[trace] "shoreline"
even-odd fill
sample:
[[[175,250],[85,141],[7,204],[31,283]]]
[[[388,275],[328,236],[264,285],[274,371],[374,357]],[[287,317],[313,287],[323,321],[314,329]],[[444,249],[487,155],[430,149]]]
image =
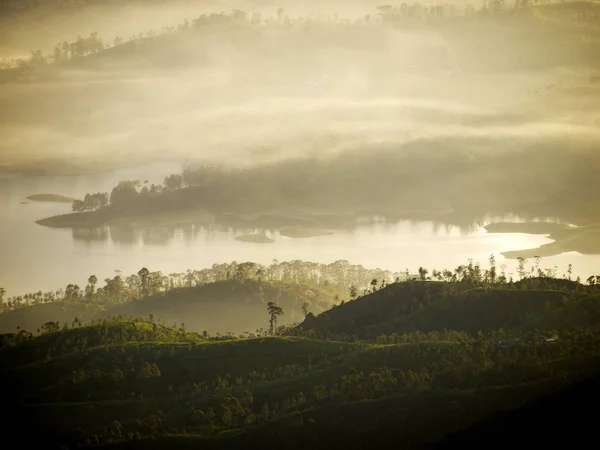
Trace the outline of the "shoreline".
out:
[[[600,254],[600,223],[596,223],[583,226],[579,226],[573,227],[566,224],[562,224],[538,222],[519,223],[509,222],[498,222],[500,223],[489,224],[484,227],[488,233],[519,233],[540,235],[545,235],[553,241],[535,248],[516,250],[501,252],[501,255],[508,259],[516,259],[520,257],[527,258],[556,256],[563,253],[574,252],[586,255]]]
[[[110,206],[96,211],[66,214],[49,217],[36,221],[38,225],[54,228],[95,228],[114,225],[121,225],[134,228],[183,226],[192,225],[219,225],[241,229],[277,229],[283,237],[298,239],[330,235],[337,231],[351,229],[359,225],[358,218],[373,216],[386,217],[389,221],[407,220],[420,221],[437,221],[451,225],[457,213],[437,210],[423,210],[387,211],[384,207],[381,211],[369,210],[351,212],[342,210],[336,211],[310,210],[289,207],[283,211],[235,212],[219,208],[204,209],[198,208],[192,210],[178,209],[158,212],[130,211],[116,210]],[[490,234],[519,233],[535,235],[546,235],[552,242],[533,248],[518,249],[501,252],[502,256],[508,259],[543,257],[548,257],[570,252],[577,252],[581,254],[600,254],[600,222],[582,226],[573,226],[566,223],[546,222],[495,222],[482,227]],[[240,240],[251,239],[255,241],[257,237],[242,236]]]
[[[191,210],[180,209],[152,212],[129,212],[117,211],[110,206],[94,211],[70,213],[52,216],[35,221],[39,225],[51,228],[82,228],[107,226],[117,224],[135,227],[204,224],[220,224],[226,226],[241,228],[278,228],[284,237],[299,239],[333,234],[335,230],[353,228],[359,218],[379,216],[391,221],[410,220],[418,220],[422,221],[439,220],[443,221],[444,217],[449,217],[448,211],[422,210],[389,211],[385,209],[378,211],[371,210],[357,211],[340,210],[336,211],[311,210],[294,208],[278,211],[264,211],[252,213],[214,208],[208,209],[199,207]]]

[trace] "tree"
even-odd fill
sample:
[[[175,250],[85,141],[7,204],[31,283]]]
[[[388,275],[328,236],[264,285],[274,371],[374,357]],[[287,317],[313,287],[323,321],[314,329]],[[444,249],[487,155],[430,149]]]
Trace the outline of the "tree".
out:
[[[43,334],[50,333],[58,332],[60,329],[59,322],[46,322],[45,324],[41,326],[41,329]]]
[[[252,404],[254,400],[253,397],[252,392],[248,389],[246,389],[243,393],[242,395],[241,402],[243,406],[248,407]]]
[[[113,441],[121,438],[123,430],[122,425],[120,422],[115,420],[109,425],[105,427],[105,435],[111,443]]]
[[[141,283],[141,294],[143,298],[149,294],[149,281],[150,273],[148,269],[144,267],[138,272],[138,273]]]
[[[305,317],[305,319],[308,314],[308,307],[311,305],[307,302],[303,302],[302,306],[301,308],[303,313]]]
[[[85,209],[84,202],[76,199],[76,200],[73,201],[72,206],[72,211],[75,212],[81,212],[85,211]]]
[[[270,335],[274,335],[277,323],[277,320],[279,316],[284,314],[282,308],[274,302],[270,301],[267,305],[267,311],[269,315],[270,331]]]
[[[91,300],[95,292],[95,287],[98,281],[96,276],[95,275],[91,275],[88,279],[88,284],[85,289],[85,293],[87,301]]]
[[[357,289],[355,285],[351,285],[350,288],[350,299],[352,300],[356,299],[358,294]]]
[[[534,256],[535,267],[535,271],[539,274],[541,273],[540,266],[541,261],[541,257],[539,256]]]
[[[118,206],[130,206],[137,198],[138,193],[137,189],[141,184],[139,180],[124,180],[119,183],[111,192],[110,197],[110,204]]]
[[[422,267],[419,267],[418,272],[419,272],[419,276],[421,281],[425,281],[427,278],[428,270]]]
[[[525,268],[527,261],[528,260],[522,257],[517,257],[518,262],[518,266],[517,271],[519,275],[520,279],[524,279],[526,276],[526,272]]]
[[[325,386],[323,385],[316,385],[313,391],[313,395],[315,399],[320,400],[327,398],[327,390]]]
[[[269,420],[270,416],[270,411],[269,407],[267,403],[265,403],[261,409],[260,414],[260,416],[261,420],[265,421],[265,422]]]
[[[144,362],[141,367],[138,373],[139,378],[145,379],[157,377],[160,377],[161,375],[160,369],[158,367],[155,363],[151,364],[147,362]]]
[[[370,283],[371,286],[371,290],[373,293],[377,291],[377,287],[378,281],[377,279],[372,279]]]
[[[490,269],[489,272],[489,280],[493,285],[496,281],[497,272],[496,267],[496,263],[494,254],[491,254],[489,258]]]
[[[183,176],[178,174],[172,174],[172,175],[165,177],[164,182],[165,188],[170,189],[178,189],[182,187],[183,183]]]

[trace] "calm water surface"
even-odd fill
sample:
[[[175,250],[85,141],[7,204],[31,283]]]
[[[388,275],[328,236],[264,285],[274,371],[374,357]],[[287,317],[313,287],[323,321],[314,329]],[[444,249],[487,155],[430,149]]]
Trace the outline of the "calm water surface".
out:
[[[368,267],[402,271],[408,268],[414,273],[420,265],[431,269],[453,268],[471,259],[486,266],[490,254],[495,253],[498,265],[506,264],[508,273],[515,273],[516,261],[503,259],[499,254],[503,251],[535,247],[550,241],[546,237],[522,234],[489,234],[478,226],[467,232],[458,228],[438,227],[430,222],[411,222],[358,224],[354,230],[337,232],[332,235],[301,239],[284,237],[275,231],[265,233],[276,241],[270,245],[236,241],[233,237],[255,231],[216,227],[207,228],[196,226],[173,229],[164,228],[136,229],[108,227],[93,231],[47,228],[35,224],[35,220],[58,214],[70,212],[70,205],[39,202],[24,203],[27,196],[37,193],[53,193],[82,197],[85,193],[110,191],[117,182],[124,179],[138,179],[160,184],[166,174],[178,172],[182,166],[175,164],[157,164],[149,166],[106,173],[71,177],[54,177],[46,176],[28,177],[0,175],[0,286],[4,287],[11,296],[33,291],[63,288],[71,282],[84,286],[89,275],[96,274],[100,280],[113,275],[116,269],[130,275],[145,266],[152,270],[160,270],[165,274],[209,267],[216,263],[236,261],[252,261],[269,265],[274,258],[280,261],[299,259],[327,263],[342,259]],[[541,268],[558,267],[558,275],[565,273],[569,263],[573,264],[575,274],[585,278],[600,271],[600,255],[581,255],[576,252],[542,259]],[[488,222],[503,218],[489,218]]]

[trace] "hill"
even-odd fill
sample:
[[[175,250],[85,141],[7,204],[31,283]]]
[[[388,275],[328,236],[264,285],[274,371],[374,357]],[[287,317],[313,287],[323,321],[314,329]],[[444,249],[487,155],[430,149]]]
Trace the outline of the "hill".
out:
[[[35,333],[45,322],[59,322],[61,326],[65,324],[71,324],[74,319],[83,322],[119,315],[148,318],[151,314],[158,322],[185,324],[186,329],[199,332],[206,331],[211,334],[218,332],[232,332],[237,333],[250,332],[268,328],[267,302],[272,301],[278,302],[284,313],[279,320],[280,326],[301,321],[304,317],[302,310],[304,303],[310,311],[319,312],[328,309],[334,302],[332,291],[310,288],[300,284],[269,282],[262,282],[250,279],[243,280],[231,279],[190,287],[182,287],[151,295],[123,303],[96,303],[84,301],[71,302],[61,301],[37,304],[8,311],[0,314],[0,333],[14,332],[19,328]]]
[[[268,318],[265,305],[270,301],[275,301],[282,307],[284,314],[279,320],[281,325],[285,325],[303,320],[302,305],[306,302],[311,311],[323,311],[329,308],[334,302],[332,294],[302,285],[279,283],[267,283],[248,279],[246,280],[224,280],[198,287],[177,289],[160,295],[156,295],[112,308],[104,315],[121,314],[146,317],[151,313],[157,320],[163,320],[167,323],[185,323],[187,330],[206,331],[212,334],[218,332],[253,332],[261,328],[268,329]]]
[[[312,330],[321,336],[356,336],[372,339],[380,335],[449,330],[460,330],[475,334],[480,330],[487,332],[501,328],[522,330],[527,329],[552,330],[577,326],[594,327],[600,325],[600,290],[595,286],[586,287],[567,280],[555,280],[547,278],[532,278],[509,285],[484,286],[468,283],[450,283],[427,281],[395,283],[380,290],[333,308],[317,316],[309,315],[300,327],[305,331]]]
[[[37,431],[19,437],[24,446],[50,448],[88,446],[119,448],[278,448],[285,443],[286,448],[420,448],[444,441],[445,437],[469,428],[493,413],[518,409],[528,400],[541,397],[565,388],[565,374],[572,382],[593,375],[598,368],[598,332],[564,334],[555,344],[535,346],[535,354],[528,347],[516,348],[483,345],[483,341],[458,332],[425,342],[417,341],[385,345],[283,336],[245,339],[225,338],[204,338],[199,334],[142,321],[103,321],[92,325],[65,330],[45,330],[41,337],[23,336],[21,340],[4,336],[0,350],[0,382],[7,389],[4,403],[12,409],[6,427],[9,438],[26,422]]]
[[[103,307],[98,305],[79,303],[69,303],[62,301],[55,301],[55,302],[40,304],[19,308],[4,312],[0,314],[0,333],[11,333],[20,329],[35,333],[41,326],[47,322],[59,322],[61,325],[66,323],[70,324],[76,317],[85,322],[87,322],[102,315]]]

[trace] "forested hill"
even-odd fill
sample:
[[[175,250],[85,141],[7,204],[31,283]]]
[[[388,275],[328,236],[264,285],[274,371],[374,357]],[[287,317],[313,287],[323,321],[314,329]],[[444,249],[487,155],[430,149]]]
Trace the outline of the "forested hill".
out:
[[[20,328],[35,333],[46,322],[59,323],[61,327],[116,315],[134,316],[148,318],[151,314],[156,321],[180,325],[184,323],[188,330],[239,334],[245,331],[254,332],[269,325],[265,310],[266,304],[271,301],[279,303],[284,312],[279,321],[280,326],[301,321],[307,312],[318,313],[328,309],[335,303],[348,296],[348,287],[351,283],[364,293],[373,279],[388,280],[400,279],[401,274],[379,269],[370,269],[341,260],[328,264],[296,260],[279,262],[275,261],[268,266],[249,262],[216,264],[209,268],[165,275],[160,272],[143,268],[136,273],[128,275],[117,274],[101,283],[95,275],[91,275],[83,288],[73,283],[55,291],[39,292],[5,298],[5,291],[0,286],[0,332],[13,332]]]
[[[76,319],[86,323],[90,320],[118,315],[140,317],[153,316],[158,322],[179,325],[184,323],[188,330],[206,331],[212,334],[219,332],[232,332],[238,334],[268,327],[268,318],[265,312],[267,301],[277,301],[283,308],[286,313],[279,322],[283,325],[303,320],[303,305],[311,311],[318,312],[328,309],[334,302],[334,294],[330,291],[321,291],[298,284],[274,283],[260,283],[254,280],[224,280],[200,286],[177,288],[164,293],[159,293],[133,301],[116,304],[99,304],[85,301],[75,302],[57,301],[20,308],[0,314],[0,332],[12,332],[19,328],[34,332],[47,322],[56,322],[62,325],[71,323]]]
[[[43,445],[47,448],[165,448],[279,448],[284,441],[287,448],[409,448],[418,448],[442,442],[445,437],[481,421],[494,412],[519,408],[525,401],[563,389],[569,382],[597,375],[599,332],[564,333],[553,344],[536,341],[529,345],[507,346],[492,344],[487,335],[474,338],[459,331],[419,336],[400,336],[399,343],[385,345],[284,336],[241,339],[226,337],[205,339],[201,335],[145,322],[106,322],[62,331],[50,330],[38,338],[23,336],[22,341],[6,340],[0,351],[0,381],[6,388],[5,405],[11,408],[6,437],[12,437],[19,424],[35,425],[36,432],[20,437],[28,448]]]
[[[476,334],[479,330],[486,332],[501,329],[523,330],[534,329],[546,331],[579,326],[588,327],[600,327],[600,287],[594,284],[587,286],[572,281],[545,277],[528,278],[514,283],[502,283],[484,284],[469,280],[466,266],[462,281],[451,283],[428,281],[418,281],[392,284],[381,289],[375,284],[370,295],[337,306],[316,316],[310,314],[300,327],[304,330],[325,337],[340,338],[354,336],[360,338],[384,338],[414,332],[427,332],[456,329]]]
[[[307,317],[301,325],[278,326],[284,300],[287,309],[305,299],[293,289],[286,294],[280,282],[261,283],[251,279],[229,279],[147,296],[120,305],[126,309],[146,305],[159,311],[167,298],[172,308],[201,297],[211,305],[226,303],[234,315],[238,307],[228,300],[228,290],[243,291],[261,305],[270,327],[240,336],[194,332],[182,325],[167,326],[149,319],[98,319],[86,325],[78,320],[66,327],[50,321],[42,326],[38,337],[24,330],[0,336],[0,382],[6,389],[5,402],[12,410],[9,435],[22,423],[34,424],[36,432],[21,437],[24,446],[52,448],[200,448],[281,448],[354,449],[377,448],[425,448],[486,435],[504,417],[492,415],[521,408],[526,402],[556,393],[573,383],[600,376],[600,277],[589,277],[587,285],[566,279],[526,276],[517,283],[495,274],[494,266],[482,273],[474,265],[434,274],[447,281],[427,281],[427,271],[420,267],[419,276],[388,284],[373,278],[369,291],[360,292],[352,285],[349,299],[317,316],[302,308]],[[262,298],[251,291],[262,286],[264,295],[279,297],[282,303],[257,301]],[[533,404],[522,411],[529,416],[543,406]]]

